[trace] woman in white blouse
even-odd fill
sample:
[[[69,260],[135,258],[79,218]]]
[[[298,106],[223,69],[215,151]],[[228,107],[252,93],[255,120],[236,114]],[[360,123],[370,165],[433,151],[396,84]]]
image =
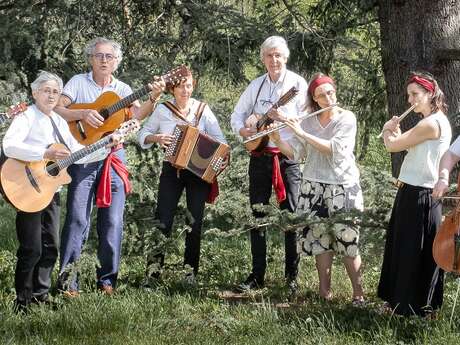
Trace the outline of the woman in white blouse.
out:
[[[31,84],[32,94],[35,104],[28,107],[26,111],[16,116],[7,131],[3,139],[3,149],[6,156],[23,161],[58,160],[66,158],[73,152],[83,148],[72,136],[65,120],[53,111],[58,101],[63,85],[61,78],[52,73],[41,71],[36,80]],[[19,311],[25,311],[30,303],[48,302],[49,296],[49,291],[51,284],[51,276],[58,254],[58,241],[60,210],[60,198],[58,190],[48,206],[40,211],[31,213],[18,211],[16,217],[16,228],[19,244],[15,274],[15,283],[16,295],[15,308]],[[49,146],[62,140],[68,149],[55,148]],[[91,157],[78,161],[82,163],[89,161]]]
[[[187,232],[185,242],[184,265],[190,266],[194,271],[186,273],[185,281],[194,285],[198,273],[199,263],[202,222],[205,204],[211,192],[211,185],[187,170],[179,170],[170,163],[164,160],[158,190],[158,201],[155,213],[155,219],[159,223],[158,228],[165,236],[170,237],[174,218],[179,200],[184,190],[186,194],[187,208],[192,216],[191,225],[191,231]],[[215,116],[209,106],[191,97],[195,86],[195,81],[190,70],[187,78],[178,85],[166,90],[175,97],[172,101],[159,104],[138,133],[138,139],[141,147],[145,149],[151,148],[155,142],[165,149],[172,143],[173,138],[172,134],[176,125],[187,123],[198,127],[200,131],[223,143],[227,143]],[[164,252],[153,257],[149,257],[147,272],[150,277],[157,278],[164,263]]]
[[[355,115],[349,111],[336,106],[315,116],[309,117],[300,122],[291,118],[285,122],[296,135],[287,141],[281,140],[278,132],[273,132],[270,136],[284,154],[292,159],[305,161],[297,208],[299,214],[312,212],[317,216],[326,218],[337,212],[344,212],[354,209],[362,210],[363,206],[362,194],[359,182],[359,173],[353,153],[357,128]],[[314,255],[319,278],[319,295],[328,301],[332,298],[331,285],[331,270],[334,253],[341,254],[353,288],[352,304],[357,305],[364,303],[364,296],[360,269],[361,259],[358,248],[359,238],[359,228],[337,223],[330,227],[320,224],[306,227],[299,243],[303,254]],[[336,87],[333,79],[323,74],[319,73],[314,75],[310,82],[307,94],[308,100],[308,108],[310,112],[336,105]]]
[[[430,74],[417,72],[410,75],[406,84],[408,103],[415,105],[414,112],[423,116],[417,125],[401,134],[398,118],[394,117],[385,123],[383,130],[384,143],[389,152],[407,151],[398,176],[398,192],[396,196],[388,229],[381,275],[378,288],[378,296],[386,302],[383,309],[406,316],[415,315],[432,317],[432,312],[441,307],[443,300],[443,272],[437,266],[433,258],[432,248],[437,229],[441,221],[441,202],[433,198],[433,187],[435,197],[439,197],[443,182],[438,180],[448,179],[447,171],[439,169],[441,158],[448,150],[451,138],[451,127],[445,114],[447,107],[443,93],[435,79]]]

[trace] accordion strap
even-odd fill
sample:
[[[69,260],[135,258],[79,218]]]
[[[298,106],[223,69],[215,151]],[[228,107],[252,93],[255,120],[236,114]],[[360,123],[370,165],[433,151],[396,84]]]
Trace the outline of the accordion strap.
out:
[[[183,121],[190,124],[192,123],[186,119],[186,118],[178,108],[177,106],[169,101],[167,101],[163,103],[171,112]],[[194,126],[197,127],[202,116],[206,103],[202,102],[199,102],[199,104],[195,113],[195,122]]]

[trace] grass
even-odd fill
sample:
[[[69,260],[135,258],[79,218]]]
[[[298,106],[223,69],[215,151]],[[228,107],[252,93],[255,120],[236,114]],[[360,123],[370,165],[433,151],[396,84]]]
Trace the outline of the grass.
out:
[[[180,283],[185,270],[180,268],[181,257],[176,254],[170,255],[162,282],[152,289],[140,288],[144,267],[142,257],[124,257],[118,292],[114,297],[106,297],[92,290],[90,282],[80,298],[69,301],[57,296],[54,308],[47,306],[36,306],[26,315],[15,315],[10,308],[14,297],[10,286],[1,285],[0,306],[0,339],[2,344],[122,344],[354,344],[458,344],[460,318],[454,313],[453,323],[448,323],[457,283],[451,278],[447,278],[445,301],[439,320],[429,321],[417,318],[402,318],[377,314],[379,303],[374,294],[379,275],[380,256],[375,255],[376,244],[371,245],[371,240],[381,241],[377,234],[362,234],[366,240],[363,244],[364,280],[369,303],[364,309],[357,309],[350,306],[351,287],[340,260],[336,260],[333,269],[334,300],[328,303],[321,301],[316,295],[317,279],[313,261],[310,257],[301,259],[300,289],[298,299],[288,304],[288,294],[283,283],[283,253],[280,234],[270,233],[269,238],[269,256],[266,288],[243,299],[221,299],[221,293],[243,278],[248,271],[250,263],[248,241],[243,237],[220,238],[211,235],[204,237],[202,252],[202,266],[198,287],[187,287]],[[89,248],[84,263],[84,272],[91,272],[94,262]],[[14,261],[7,260],[4,264],[14,265]],[[85,278],[91,282],[91,273]]]

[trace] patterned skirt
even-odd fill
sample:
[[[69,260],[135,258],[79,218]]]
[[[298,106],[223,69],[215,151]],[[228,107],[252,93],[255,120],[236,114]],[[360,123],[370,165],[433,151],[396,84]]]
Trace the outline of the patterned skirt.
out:
[[[312,213],[318,217],[327,218],[333,214],[339,212],[345,212],[352,209],[363,210],[363,200],[360,186],[357,184],[349,188],[342,185],[328,184],[306,180],[303,180],[301,185],[299,199],[296,212],[299,214],[308,213]],[[298,243],[299,248],[299,252],[305,255],[318,255],[330,251],[350,257],[356,257],[359,253],[359,227],[336,223],[331,226],[324,224],[314,224],[303,229],[303,233]]]

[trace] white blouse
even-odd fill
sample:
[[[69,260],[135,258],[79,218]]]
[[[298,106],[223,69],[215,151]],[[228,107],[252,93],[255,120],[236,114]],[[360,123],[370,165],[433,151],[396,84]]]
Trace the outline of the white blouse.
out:
[[[446,116],[440,111],[435,113],[421,120],[421,121],[434,122],[439,126],[441,134],[439,139],[427,140],[407,150],[408,152],[403,161],[398,179],[403,182],[415,186],[419,186],[427,188],[433,188],[438,179],[438,172],[440,160],[443,154],[449,149],[452,133],[450,124]]]
[[[73,137],[65,120],[55,112],[51,112],[50,116],[47,116],[38,109],[36,105],[32,105],[24,112],[15,116],[3,139],[3,150],[6,156],[25,161],[41,161],[45,152],[50,145],[59,142],[58,137],[52,125],[50,117],[53,119],[66,145],[72,153],[84,147]],[[98,160],[98,156],[104,155],[105,147],[78,161],[79,164]]]
[[[176,125],[179,124],[184,124],[185,122],[172,113],[165,105],[159,104],[154,111],[144,123],[137,135],[140,146],[144,149],[152,147],[153,143],[146,144],[145,140],[148,135],[157,134],[172,134]],[[216,117],[207,104],[203,111],[198,127],[200,131],[212,137],[222,143],[226,143],[226,140],[222,132]],[[200,102],[192,98],[191,97],[192,104],[186,118],[189,123],[195,124],[195,114]],[[171,102],[175,105],[175,100]]]
[[[303,174],[303,179],[329,184],[339,184],[348,187],[359,185],[359,171],[355,161],[354,151],[357,128],[357,123],[355,115],[351,111],[345,110],[334,115],[329,123],[323,128],[316,115],[305,119],[301,122],[301,126],[304,131],[321,139],[330,140],[332,148],[332,155],[327,155],[322,153],[313,146],[295,136],[293,136],[288,142],[294,150],[294,160],[300,160],[305,159]]]

